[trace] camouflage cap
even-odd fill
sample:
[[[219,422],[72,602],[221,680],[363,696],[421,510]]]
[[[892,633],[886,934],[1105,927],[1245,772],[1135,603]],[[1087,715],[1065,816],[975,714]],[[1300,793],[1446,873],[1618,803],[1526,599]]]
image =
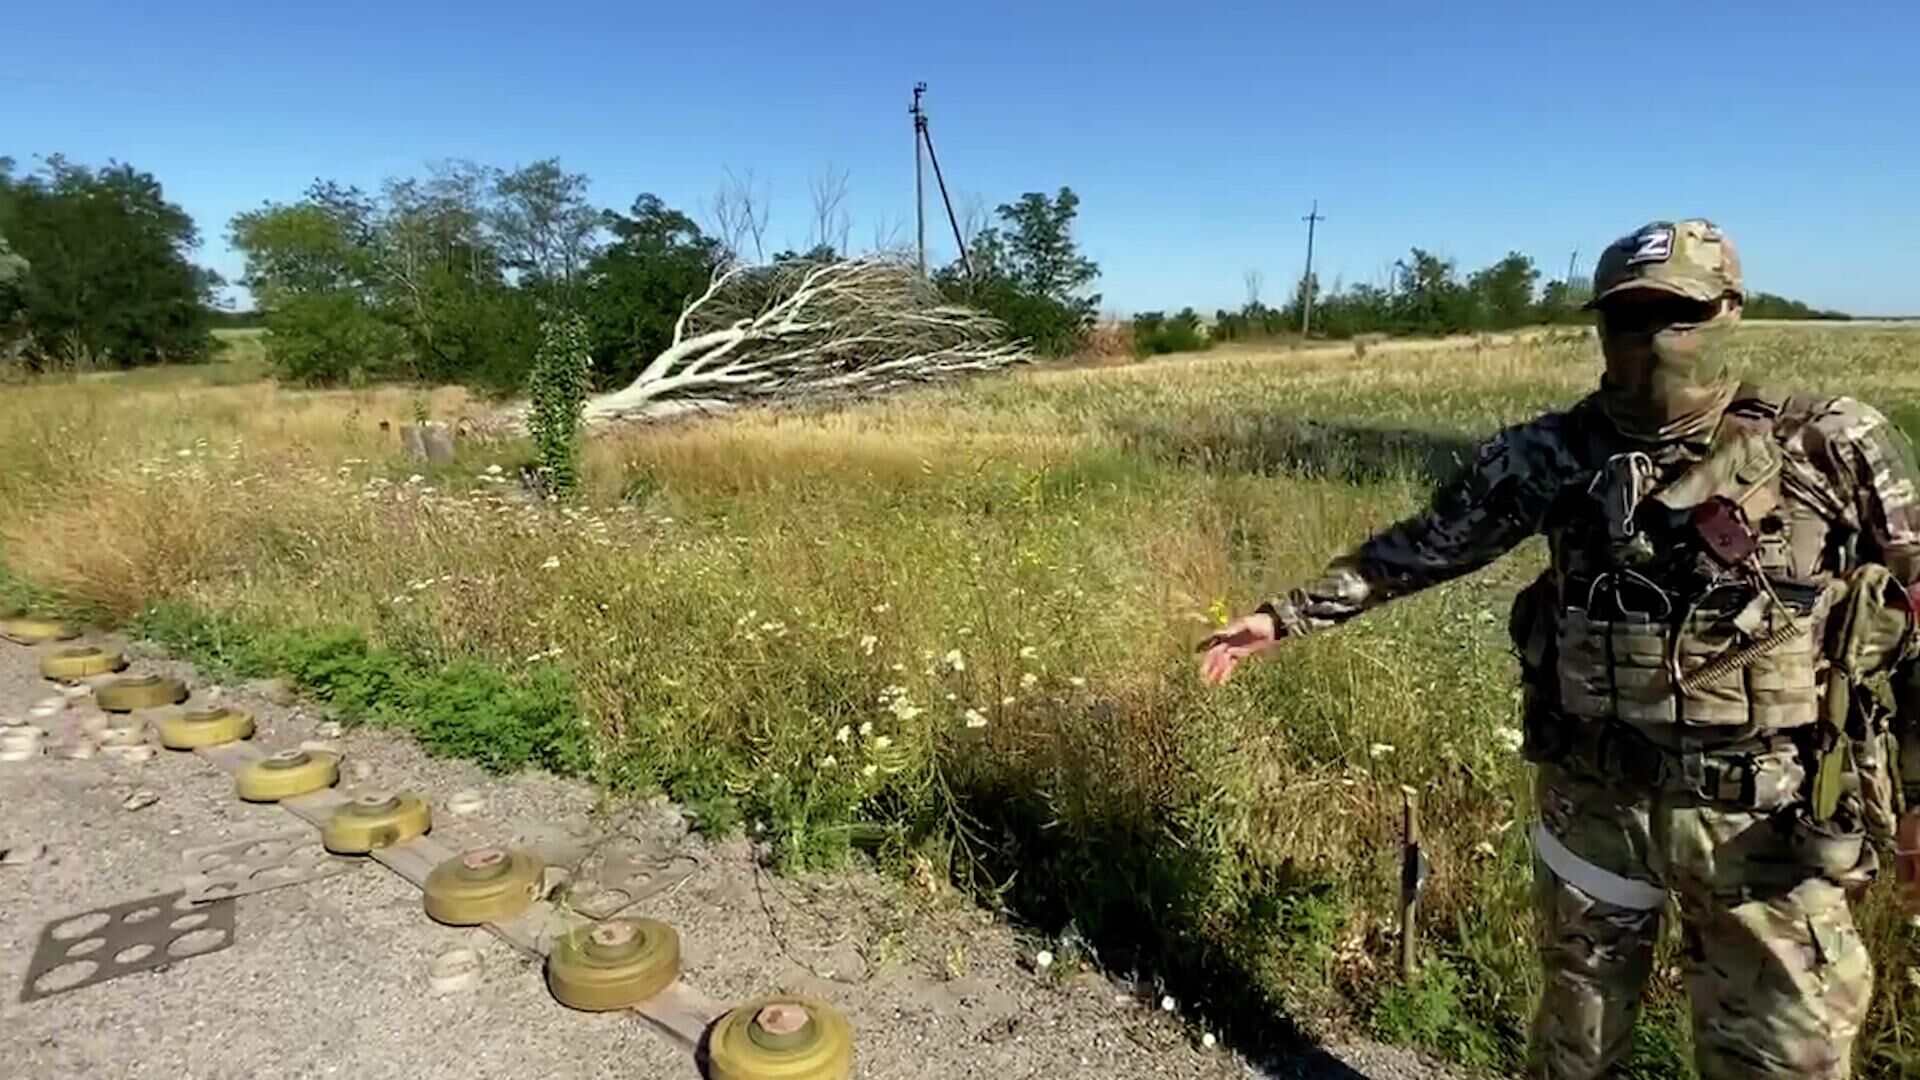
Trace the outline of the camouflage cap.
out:
[[[1744,299],[1744,288],[1738,255],[1731,241],[1712,222],[1702,219],[1688,219],[1677,222],[1652,222],[1610,244],[1600,256],[1593,280],[1593,296],[1586,306],[1594,307],[1612,295],[1635,289],[1657,289],[1706,303],[1730,295]]]

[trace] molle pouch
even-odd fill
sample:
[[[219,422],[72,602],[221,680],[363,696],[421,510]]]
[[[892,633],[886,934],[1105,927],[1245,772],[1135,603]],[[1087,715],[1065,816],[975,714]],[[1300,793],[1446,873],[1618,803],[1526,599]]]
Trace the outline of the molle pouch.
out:
[[[1899,776],[1899,746],[1892,733],[1884,729],[1870,730],[1854,738],[1852,745],[1853,764],[1858,777],[1863,816],[1868,835],[1880,842],[1891,842],[1900,816],[1904,809]]]
[[[1563,609],[1556,644],[1559,655],[1559,681],[1562,709],[1570,715],[1593,720],[1620,719],[1643,725],[1672,724],[1675,719],[1674,701],[1666,668],[1665,625],[1647,618],[1597,619],[1576,608]]]
[[[1515,599],[1509,617],[1509,636],[1521,669],[1523,756],[1527,761],[1556,761],[1568,750],[1568,734],[1561,723],[1555,672],[1557,661],[1553,612],[1558,591],[1552,574],[1546,572],[1518,594]]]
[[[1912,712],[1915,638],[1910,598],[1904,586],[1883,565],[1863,564],[1847,575],[1845,596],[1828,625],[1828,654],[1851,688],[1842,743],[1850,753],[1853,776],[1867,832],[1877,840],[1890,843],[1900,814],[1906,807],[1901,784],[1920,779],[1920,762],[1912,761],[1920,716]]]
[[[1744,671],[1745,691],[1749,702],[1750,722],[1765,731],[1799,727],[1811,723],[1819,716],[1818,657],[1815,635],[1808,630],[1793,634],[1794,614],[1774,607],[1768,611],[1765,622],[1754,633],[1755,637],[1774,641]]]

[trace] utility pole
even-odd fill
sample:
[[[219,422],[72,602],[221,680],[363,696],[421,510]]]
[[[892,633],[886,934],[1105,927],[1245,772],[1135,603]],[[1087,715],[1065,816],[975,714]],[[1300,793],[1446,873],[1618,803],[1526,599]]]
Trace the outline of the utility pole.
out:
[[[919,272],[923,278],[926,274],[926,241],[924,203],[924,157],[922,149],[926,131],[926,119],[921,100],[927,88],[926,82],[916,82],[913,92],[913,101],[909,111],[913,119],[915,155],[917,248]]]
[[[1303,338],[1308,334],[1313,300],[1313,251],[1316,225],[1319,220],[1325,220],[1324,216],[1317,213],[1317,198],[1313,203],[1311,213],[1301,218],[1309,224],[1307,244],[1306,269],[1301,284],[1301,295],[1303,304],[1301,334]]]
[[[924,81],[915,85],[913,105],[909,111],[914,120],[916,148],[916,209],[919,269],[922,277],[926,277],[926,248],[922,154],[924,147],[924,159],[932,164],[943,202],[957,246],[959,259],[969,280],[974,276],[969,252],[957,220],[931,136],[927,116],[920,101],[926,89]]]

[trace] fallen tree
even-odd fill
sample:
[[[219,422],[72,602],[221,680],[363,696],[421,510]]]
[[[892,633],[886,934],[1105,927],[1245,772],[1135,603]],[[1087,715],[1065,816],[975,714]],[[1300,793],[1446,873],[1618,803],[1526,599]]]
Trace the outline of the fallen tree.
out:
[[[913,384],[1002,369],[1031,358],[1025,343],[1009,342],[1001,322],[977,310],[951,304],[907,260],[882,253],[835,261],[788,260],[768,265],[728,267],[716,273],[705,292],[688,304],[677,320],[671,344],[645,366],[627,387],[587,399],[583,418],[590,423],[752,403],[801,401],[837,396],[863,396]]]

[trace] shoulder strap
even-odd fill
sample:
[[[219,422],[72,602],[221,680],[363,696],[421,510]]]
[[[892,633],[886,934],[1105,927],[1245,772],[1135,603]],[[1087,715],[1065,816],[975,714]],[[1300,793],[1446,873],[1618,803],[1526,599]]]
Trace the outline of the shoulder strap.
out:
[[[1782,389],[1759,383],[1743,382],[1737,388],[1728,408],[1728,412],[1756,419],[1764,419],[1769,425],[1782,414],[1791,399],[1791,395]]]

